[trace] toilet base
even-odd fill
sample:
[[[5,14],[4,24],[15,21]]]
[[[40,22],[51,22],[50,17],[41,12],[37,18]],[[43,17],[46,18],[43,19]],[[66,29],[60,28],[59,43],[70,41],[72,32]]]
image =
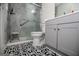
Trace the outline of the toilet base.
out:
[[[33,41],[33,45],[34,47],[41,46],[45,44],[44,40],[40,42],[40,40],[38,39],[34,39]]]

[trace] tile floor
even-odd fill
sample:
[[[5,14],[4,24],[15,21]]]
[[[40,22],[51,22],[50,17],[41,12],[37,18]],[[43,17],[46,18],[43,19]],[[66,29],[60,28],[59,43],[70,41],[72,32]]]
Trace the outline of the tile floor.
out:
[[[55,53],[50,49],[46,46],[42,46],[40,47],[34,48],[32,45],[33,42],[27,42],[29,43],[24,43],[10,46],[6,47],[6,49],[4,51],[4,55],[7,56],[57,56],[57,54]]]

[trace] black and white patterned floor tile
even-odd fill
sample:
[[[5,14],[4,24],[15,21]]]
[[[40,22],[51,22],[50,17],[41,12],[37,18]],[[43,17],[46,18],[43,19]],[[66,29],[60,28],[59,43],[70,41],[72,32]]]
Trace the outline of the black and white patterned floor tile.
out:
[[[29,43],[26,43],[15,45],[10,46],[6,47],[5,51],[4,49],[4,55],[7,56],[57,56],[57,54],[55,53],[47,47],[45,46],[43,46],[35,48],[32,46],[32,42],[27,42]]]

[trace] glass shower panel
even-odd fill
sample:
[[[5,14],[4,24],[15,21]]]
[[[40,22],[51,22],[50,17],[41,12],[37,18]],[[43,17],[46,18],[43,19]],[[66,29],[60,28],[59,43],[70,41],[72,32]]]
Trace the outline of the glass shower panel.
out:
[[[25,18],[26,19],[20,20],[20,27],[21,29],[20,33],[20,37],[25,37],[25,39],[32,39],[31,36],[31,32],[41,31],[40,26],[40,8],[30,3],[29,4],[25,4],[26,10],[25,14],[26,12],[25,16],[24,14]]]

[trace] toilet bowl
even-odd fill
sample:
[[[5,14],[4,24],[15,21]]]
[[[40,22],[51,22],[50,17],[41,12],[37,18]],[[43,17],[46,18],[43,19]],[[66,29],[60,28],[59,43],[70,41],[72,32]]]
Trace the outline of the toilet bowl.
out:
[[[40,38],[42,34],[42,32],[31,32],[31,35],[33,39],[33,45],[34,47],[39,46],[41,45],[40,40]]]

